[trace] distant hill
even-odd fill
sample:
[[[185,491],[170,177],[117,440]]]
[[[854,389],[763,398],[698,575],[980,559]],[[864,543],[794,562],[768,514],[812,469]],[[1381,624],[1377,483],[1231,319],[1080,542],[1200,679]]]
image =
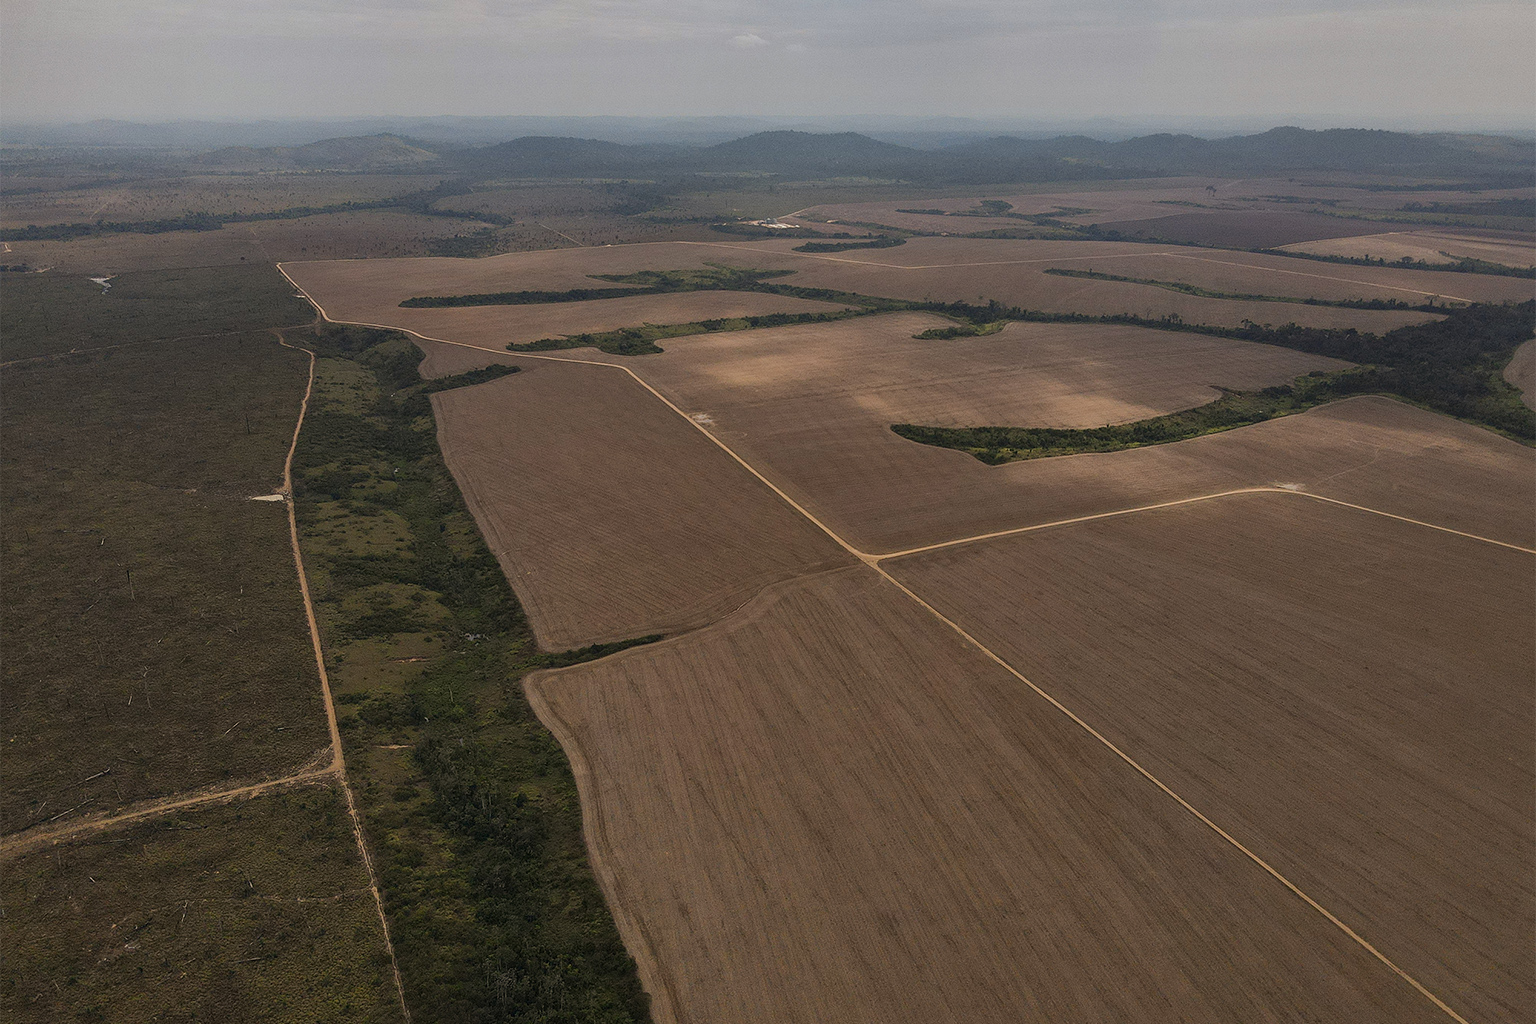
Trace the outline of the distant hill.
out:
[[[1309,172],[1348,172],[1531,180],[1536,159],[1536,142],[1506,137],[1408,134],[1373,130],[1337,129],[1318,131],[1284,127],[1254,135],[1209,140],[1190,135],[1158,134],[1109,143],[1078,135],[1033,140],[1005,136],[938,149],[918,149],[875,140],[857,133],[818,134],[796,131],[764,132],[705,147],[634,145],[565,138],[528,137],[489,147],[463,151],[454,159],[462,167],[514,176],[680,177],[704,173],[762,173],[786,178],[863,177],[905,180],[925,184],[990,183],[1185,174],[1243,174]]]
[[[873,178],[932,185],[950,185],[1186,175],[1247,175],[1322,172],[1415,175],[1508,185],[1536,183],[1536,141],[1512,137],[1445,134],[1421,135],[1362,129],[1309,130],[1284,126],[1260,134],[1213,139],[1166,133],[1108,142],[1076,134],[1036,140],[1004,135],[937,148],[913,148],[850,132],[823,134],[792,130],[766,131],[703,147],[658,143],[627,144],[584,138],[532,135],[481,147],[446,147],[390,133],[329,139],[298,146],[220,148],[193,158],[196,167],[234,171],[373,170],[439,169],[477,177],[596,178],[676,181],[699,175],[756,173],[782,179]]]
[[[223,148],[195,157],[193,163],[200,168],[226,170],[266,171],[329,170],[394,170],[424,168],[439,161],[439,154],[396,135],[382,134],[370,136],[327,139],[300,146],[259,148],[245,147]]]

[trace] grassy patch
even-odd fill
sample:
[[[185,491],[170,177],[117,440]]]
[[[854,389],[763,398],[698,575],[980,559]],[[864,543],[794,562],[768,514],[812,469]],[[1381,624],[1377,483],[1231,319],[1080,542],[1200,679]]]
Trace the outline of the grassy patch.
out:
[[[107,350],[15,365],[0,373],[4,487],[0,491],[4,636],[3,709],[5,756],[0,766],[0,809],[8,830],[194,787],[289,773],[328,743],[316,675],[294,572],[283,504],[248,500],[276,489],[307,377],[307,358],[260,333]]]
[[[399,1009],[378,918],[340,794],[328,787],[313,787],[223,807],[181,812],[16,858],[4,871],[6,970],[0,977],[0,998],[8,1021],[261,1021],[398,1022]]]
[[[4,328],[0,354],[5,361],[97,348],[196,335],[201,336],[262,330],[268,327],[306,323],[313,319],[313,309],[294,293],[292,286],[271,266],[228,266],[128,273],[113,277],[107,290],[86,278],[52,273],[6,276],[4,284]]]
[[[352,778],[362,801],[410,1004],[415,1012],[453,1021],[632,1022],[648,1020],[647,1000],[586,861],[576,789],[564,753],[528,707],[518,680],[530,670],[600,657],[628,645],[604,645],[573,652],[540,652],[496,559],[488,551],[437,449],[432,415],[418,404],[424,393],[483,380],[479,373],[421,383],[414,366],[420,355],[401,334],[358,328],[326,328],[313,338],[322,358],[312,410],[296,460],[297,508]]]
[[[1357,309],[1384,310],[1409,310],[1440,313],[1446,310],[1446,305],[1436,306],[1432,303],[1415,305],[1392,299],[1347,299],[1337,300],[1216,291],[1181,282],[1123,276],[1094,271],[1060,268],[1047,268],[1044,273],[1064,277],[1141,284],[1196,296],[1229,300],[1275,302]]]

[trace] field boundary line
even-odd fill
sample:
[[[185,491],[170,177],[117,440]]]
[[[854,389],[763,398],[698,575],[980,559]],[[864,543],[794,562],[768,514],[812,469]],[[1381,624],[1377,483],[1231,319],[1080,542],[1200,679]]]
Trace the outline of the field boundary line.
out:
[[[610,895],[609,906],[622,937],[636,936],[642,946],[639,957],[631,950],[644,988],[650,996],[652,1017],[657,1024],[678,1024],[686,1020],[671,976],[656,953],[653,939],[642,921],[622,898],[622,887],[611,865],[595,852],[611,849],[604,824],[598,810],[600,798],[595,774],[569,725],[553,711],[539,685],[541,673],[524,682],[522,688],[536,716],[550,731],[567,755],[579,792],[585,780],[590,798],[579,799],[585,841],[601,890]],[[646,980],[655,983],[647,987]]]
[[[1142,766],[1082,718],[1029,679],[951,619],[891,575],[880,563],[881,557],[862,552],[837,534],[708,430],[627,367],[615,363],[516,353],[518,359],[526,356],[551,361],[611,367],[623,371],[680,416],[833,540],[893,585],[1068,718],[1251,861],[1365,950],[1459,1024],[1470,1023],[1353,929]],[[499,356],[514,355],[508,351],[426,337],[416,332],[386,325],[360,325],[400,331],[425,340],[493,353]],[[325,320],[336,323],[308,293],[289,278],[290,282],[312,302]],[[1281,488],[1273,489],[1287,493],[1300,493]],[[288,276],[279,263],[278,270]]]
[[[1169,252],[1163,254],[1171,257],[1253,270],[1299,276],[1397,291],[1428,297],[1438,297],[1456,301],[1472,303],[1477,301],[1440,292],[1434,292],[1333,276],[1261,266],[1231,261],[1219,260],[1177,252]]]
[[[318,770],[303,772],[264,782],[183,797],[171,796],[150,800],[115,813],[110,812],[76,819],[61,826],[45,830],[23,830],[0,838],[0,863],[29,852],[88,834],[126,826],[181,810],[257,797],[286,788],[320,783],[335,778],[333,766]]]
[[[280,329],[271,329],[282,347],[306,353],[309,361],[308,378],[299,413],[284,465],[282,484],[279,491],[284,498],[290,529],[291,546],[320,682],[333,754],[330,770],[339,781],[356,841],[376,908],[403,1018],[409,1024],[411,1017],[405,998],[402,980],[376,873],[363,829],[361,818],[347,774],[336,712],[324,659],[322,642],[312,602],[300,546],[292,487],[292,464],[312,393],[316,374],[317,358],[314,351],[288,342]]]
[[[1528,554],[1536,555],[1536,549],[1486,537],[1364,506],[1304,490],[1294,490],[1287,488],[1269,488],[1268,490],[1310,498],[1316,500],[1357,510],[1473,540],[1510,549]]]
[[[877,563],[872,568],[936,618],[1070,719],[1129,766],[1331,923],[1435,1005],[1460,1024],[1470,1023],[1341,920],[1302,890],[1272,866],[1182,797],[1074,712],[1029,679],[958,624],[898,580]]]
[[[976,535],[894,552],[866,556],[867,561],[878,562],[1043,530],[1190,504],[1238,495],[1272,493],[1299,496],[1362,511],[1476,541],[1535,555],[1535,549],[1355,504],[1305,490],[1274,486],[1255,486],[1076,517]]]

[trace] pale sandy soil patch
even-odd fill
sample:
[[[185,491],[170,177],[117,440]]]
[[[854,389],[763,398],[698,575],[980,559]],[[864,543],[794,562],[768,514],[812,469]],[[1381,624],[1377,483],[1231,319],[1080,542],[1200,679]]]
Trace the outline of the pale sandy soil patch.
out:
[[[1503,376],[1508,382],[1521,390],[1523,403],[1536,409],[1536,340],[1526,342],[1519,347],[1503,372]]]
[[[1045,702],[874,573],[855,568],[777,586],[726,622],[668,643],[530,680],[535,706],[572,755],[597,870],[662,1021],[731,1022],[1266,1021],[1310,1018],[1435,1021],[1440,1012],[1346,936]]]
[[[487,384],[433,395],[443,454],[482,530],[523,604],[538,639],[546,649],[563,649],[700,626],[725,614],[770,582],[848,562],[850,556],[621,370],[521,359],[522,372]]]
[[[1536,928],[1530,738],[1536,726],[1531,689],[1536,601],[1532,556],[1301,497],[1268,493],[1241,495],[984,542],[887,562],[886,568],[1075,712],[1471,1020],[1519,1019],[1536,998],[1536,958],[1527,939]]]

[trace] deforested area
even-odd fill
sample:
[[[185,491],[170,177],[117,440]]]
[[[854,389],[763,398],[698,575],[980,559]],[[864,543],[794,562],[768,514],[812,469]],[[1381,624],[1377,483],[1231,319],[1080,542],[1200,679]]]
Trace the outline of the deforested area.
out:
[[[517,375],[484,387],[439,395],[435,403],[444,455],[489,545],[500,559],[542,645],[558,650],[655,633],[672,633],[706,624],[773,582],[848,561],[846,553],[620,368],[528,360]]]
[[[1526,11],[1490,0],[1432,14],[1316,0],[1303,12],[1215,3],[1060,7],[919,0],[898,5],[430,4],[120,5],[80,0],[6,9],[0,56],[0,1019],[189,1024],[893,1024],[1360,1021],[1536,1024],[1532,785],[1536,516],[1536,193]]]
[[[1254,865],[1044,701],[873,572],[854,567],[771,588],[731,618],[686,637],[530,680],[536,706],[573,754],[599,873],[663,1019],[729,1021],[840,1019],[1013,1021],[1022,1013],[1058,1020],[1277,1020],[1327,1013],[1430,1021],[1438,1011]],[[1170,971],[1181,979],[1178,999],[1164,996]]]
[[[182,341],[171,340],[18,364],[3,369],[3,492],[6,757],[3,764],[6,832],[66,825],[73,819],[188,790],[226,788],[294,774],[324,754],[329,742],[281,501],[253,500],[276,492],[306,384],[307,360],[264,332]]]
[[[4,866],[6,972],[0,983],[7,1019],[26,1024],[64,1020],[193,1021],[236,1019],[258,1022],[335,1019],[380,1024],[401,1019],[380,923],[340,796],[328,786],[267,795],[239,804],[179,812],[105,836],[89,837],[10,860]]]
[[[1533,998],[1531,949],[1519,939],[1536,926],[1533,914],[1529,739],[1536,721],[1529,697],[1536,595],[1532,582],[1533,555],[1289,493],[1237,495],[945,549],[884,562],[885,567],[1323,904],[1350,909],[1352,926],[1471,1019],[1515,1018]]]

